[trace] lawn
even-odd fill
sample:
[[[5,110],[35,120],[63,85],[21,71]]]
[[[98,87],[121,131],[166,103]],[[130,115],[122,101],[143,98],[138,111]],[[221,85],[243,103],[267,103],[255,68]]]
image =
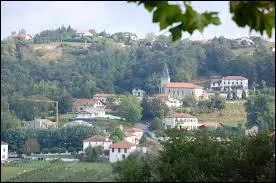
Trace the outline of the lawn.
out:
[[[223,111],[222,109],[221,116],[219,111],[217,111],[210,113],[204,113],[198,114],[198,116],[199,120],[206,121],[214,121],[224,123],[222,124],[232,126],[236,126],[240,123],[245,124],[247,121],[245,108],[243,103],[226,103],[226,107]]]
[[[112,173],[112,168],[110,163],[97,163],[79,162],[75,163],[69,162],[54,162],[36,161],[31,162],[22,164],[18,167],[1,167],[1,181],[20,182],[35,182],[33,181],[42,182],[85,182],[95,182],[114,181],[114,177]],[[40,167],[33,166],[31,169],[29,165],[37,162],[41,163]]]

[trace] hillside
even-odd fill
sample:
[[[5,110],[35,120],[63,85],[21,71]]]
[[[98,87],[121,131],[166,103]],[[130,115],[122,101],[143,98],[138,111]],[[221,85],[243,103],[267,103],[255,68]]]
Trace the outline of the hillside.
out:
[[[7,110],[8,102],[10,102],[9,108],[16,113],[19,118],[24,119],[32,118],[32,116],[26,116],[27,110],[32,110],[35,114],[42,110],[41,105],[34,108],[33,104],[14,102],[18,98],[42,98],[60,101],[60,112],[64,113],[71,109],[69,102],[72,98],[91,98],[96,93],[116,93],[120,94],[129,93],[134,88],[142,88],[149,94],[158,93],[159,79],[164,63],[168,64],[171,81],[184,81],[189,82],[193,81],[203,86],[207,87],[212,76],[241,75],[249,79],[249,88],[254,82],[261,85],[262,79],[269,86],[275,86],[275,62],[274,53],[270,51],[270,43],[258,37],[250,37],[250,44],[220,37],[204,42],[185,40],[172,42],[170,37],[162,36],[148,37],[140,40],[130,33],[120,33],[110,34],[102,32],[86,39],[74,39],[69,31],[64,33],[67,40],[58,41],[54,30],[51,35],[48,31],[35,36],[33,42],[28,41],[8,39],[1,42],[1,110]],[[44,108],[54,111],[54,106],[44,104]]]

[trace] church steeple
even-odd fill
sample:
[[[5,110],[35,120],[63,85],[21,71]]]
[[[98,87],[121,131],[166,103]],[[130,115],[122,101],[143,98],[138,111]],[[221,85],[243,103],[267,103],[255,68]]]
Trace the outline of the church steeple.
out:
[[[162,78],[170,78],[168,68],[166,63],[165,62],[162,74]]]
[[[166,63],[165,62],[161,78],[160,85],[159,93],[165,93],[166,86],[169,82],[170,84],[170,78],[168,68]]]

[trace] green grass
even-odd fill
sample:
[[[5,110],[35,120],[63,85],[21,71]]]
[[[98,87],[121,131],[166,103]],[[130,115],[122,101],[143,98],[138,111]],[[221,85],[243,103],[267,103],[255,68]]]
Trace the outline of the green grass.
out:
[[[114,181],[114,176],[112,173],[112,168],[110,163],[99,163],[79,162],[75,163],[61,162],[54,162],[48,163],[44,161],[35,161],[41,163],[40,167],[29,168],[28,164],[21,165],[21,167],[1,167],[1,181],[20,182],[35,182],[33,181],[42,182],[67,182],[65,181],[72,182],[95,182]],[[31,162],[29,164],[32,164],[36,162]],[[24,169],[26,171],[23,173]]]
[[[240,123],[244,124],[247,122],[246,113],[243,103],[226,103],[226,107],[223,111],[222,109],[221,116],[219,111],[217,111],[210,113],[202,113],[197,116],[200,119],[198,120],[207,121],[211,121],[220,122],[224,124],[225,125],[233,126],[237,126]]]

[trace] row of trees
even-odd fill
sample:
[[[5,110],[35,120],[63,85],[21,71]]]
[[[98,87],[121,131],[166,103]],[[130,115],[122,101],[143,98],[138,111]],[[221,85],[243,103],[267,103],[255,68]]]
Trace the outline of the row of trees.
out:
[[[117,181],[140,182],[154,182],[159,181],[163,182],[188,181],[205,181],[209,182],[234,181],[275,181],[275,138],[269,137],[266,132],[257,136],[247,137],[243,136],[239,138],[234,136],[230,136],[219,142],[215,133],[200,131],[202,132],[187,132],[174,129],[168,132],[169,140],[163,143],[163,150],[148,154],[135,153],[129,156],[126,160],[113,164],[113,170],[117,177]]]

